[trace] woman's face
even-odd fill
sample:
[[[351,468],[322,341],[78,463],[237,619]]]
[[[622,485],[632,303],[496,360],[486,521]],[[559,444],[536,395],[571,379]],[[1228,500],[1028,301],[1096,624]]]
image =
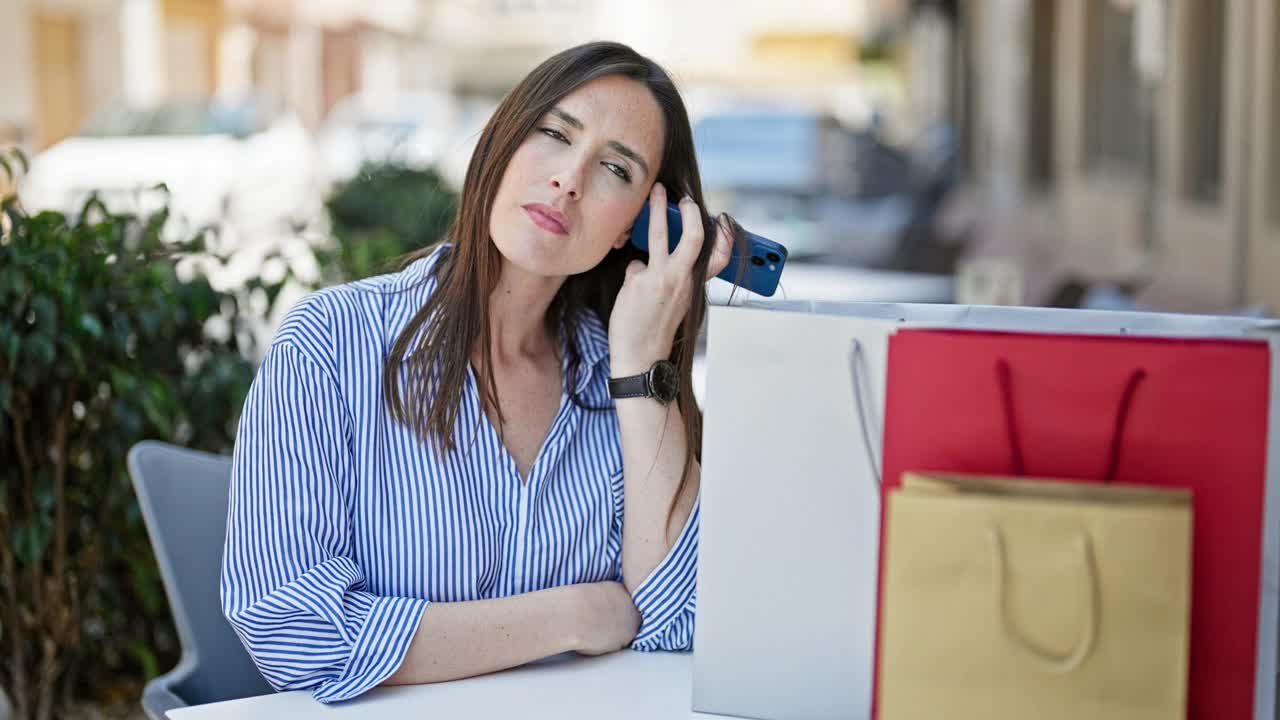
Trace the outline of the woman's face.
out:
[[[562,277],[591,270],[614,248],[621,247],[657,176],[664,137],[663,116],[657,103],[645,85],[622,76],[607,76],[587,82],[561,100],[537,124],[515,152],[500,183],[489,220],[490,236],[508,263],[537,276]]]

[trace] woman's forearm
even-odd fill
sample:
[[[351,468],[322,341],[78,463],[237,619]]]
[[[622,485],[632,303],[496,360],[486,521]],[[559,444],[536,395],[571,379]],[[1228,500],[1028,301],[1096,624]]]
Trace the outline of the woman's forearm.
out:
[[[665,406],[651,398],[629,398],[616,401],[624,463],[624,511],[622,565],[624,585],[632,592],[667,555],[687,521],[697,496],[700,479],[700,467],[694,463],[689,481],[672,509],[672,501],[678,491],[686,453],[685,427],[683,418],[675,403]]]
[[[580,626],[579,593],[582,587],[570,585],[502,598],[450,603],[432,603],[427,606],[401,667],[383,684],[393,685],[438,682],[486,674],[521,665],[542,658],[579,649],[582,642]]]

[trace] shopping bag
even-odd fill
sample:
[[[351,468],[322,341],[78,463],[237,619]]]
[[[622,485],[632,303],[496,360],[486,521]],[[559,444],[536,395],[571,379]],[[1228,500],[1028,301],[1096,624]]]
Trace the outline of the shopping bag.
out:
[[[884,720],[1078,720],[1175,720],[1185,717],[1191,512],[1189,491],[1116,485],[1088,485],[1009,478],[907,473],[901,485],[888,492],[880,627],[879,716]]]
[[[1262,614],[1264,519],[1275,492],[1268,493],[1271,396],[1272,358],[1267,342],[1233,339],[1128,337],[903,329],[890,338],[884,428],[883,462],[886,493],[899,485],[904,471],[937,471],[988,474],[1028,474],[1092,483],[1112,474],[1119,483],[1191,490],[1195,500],[1189,670],[1187,692],[1187,718],[1222,720],[1271,717],[1264,708],[1273,708],[1274,674],[1274,603]],[[1121,446],[1115,430],[1123,422],[1126,428]]]
[[[871,708],[879,527],[878,453],[888,338],[896,322],[713,307],[709,328],[702,464],[698,597],[693,664],[693,709],[703,712],[776,720],[868,717]],[[864,424],[876,449],[873,457],[862,449]]]

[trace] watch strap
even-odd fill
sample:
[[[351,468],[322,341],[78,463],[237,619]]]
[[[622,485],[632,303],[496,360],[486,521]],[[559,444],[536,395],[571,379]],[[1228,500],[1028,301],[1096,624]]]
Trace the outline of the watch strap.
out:
[[[647,373],[618,378],[611,378],[608,383],[611,397],[615,399],[621,399],[643,397],[651,397]]]

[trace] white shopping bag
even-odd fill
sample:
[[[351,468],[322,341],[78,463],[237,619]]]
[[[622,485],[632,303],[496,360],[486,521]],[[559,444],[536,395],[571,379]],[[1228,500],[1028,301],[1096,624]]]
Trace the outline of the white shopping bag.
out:
[[[724,714],[793,720],[832,717],[867,717],[871,702],[879,519],[878,484],[856,414],[851,362],[862,364],[858,393],[866,409],[873,447],[878,448],[888,338],[898,323],[882,320],[713,307],[709,328],[703,457],[698,603],[694,660],[694,710]]]

